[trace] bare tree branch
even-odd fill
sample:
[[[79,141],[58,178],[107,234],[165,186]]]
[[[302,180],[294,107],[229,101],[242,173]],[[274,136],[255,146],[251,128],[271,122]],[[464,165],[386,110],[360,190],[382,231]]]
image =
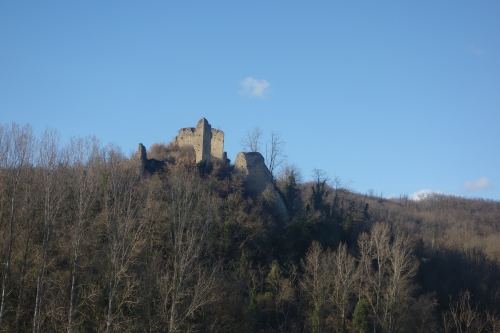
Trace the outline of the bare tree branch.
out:
[[[252,131],[247,132],[246,136],[240,140],[240,145],[242,148],[244,152],[259,152],[261,148],[262,132],[262,131],[259,127],[255,127]]]
[[[272,130],[270,139],[266,143],[266,164],[270,172],[274,175],[274,170],[280,166],[286,160],[286,156],[284,150],[285,142],[281,139],[280,135],[273,131]]]

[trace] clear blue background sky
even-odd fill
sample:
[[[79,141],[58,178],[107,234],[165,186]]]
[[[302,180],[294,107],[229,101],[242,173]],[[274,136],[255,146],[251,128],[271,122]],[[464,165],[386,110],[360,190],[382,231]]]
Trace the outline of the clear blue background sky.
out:
[[[370,188],[385,197],[412,194],[422,190],[500,200],[500,1],[267,1],[0,1],[0,122],[31,123],[38,134],[48,126],[59,130],[63,143],[73,136],[96,135],[104,143],[115,142],[128,154],[136,149],[139,141],[149,148],[154,142],[171,142],[180,127],[193,127],[202,116],[226,134],[225,149],[232,161],[240,150],[239,142],[246,132],[259,125],[266,137],[272,129],[285,140],[288,160],[302,168],[304,180],[308,180],[314,168],[324,169],[332,178],[338,176],[354,190],[365,194]]]

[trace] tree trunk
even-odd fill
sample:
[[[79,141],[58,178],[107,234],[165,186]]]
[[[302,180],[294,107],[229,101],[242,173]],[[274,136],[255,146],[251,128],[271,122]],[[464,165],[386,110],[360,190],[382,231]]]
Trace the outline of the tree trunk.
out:
[[[114,288],[114,281],[115,277],[114,270],[113,268],[112,270],[109,282],[108,299],[108,310],[106,322],[106,333],[109,333],[111,328],[113,316],[113,308]]]
[[[29,251],[29,246],[30,236],[31,232],[29,232],[25,240],[23,258],[21,272],[21,279],[19,289],[18,302],[16,314],[16,327],[15,331],[18,332],[20,331],[21,319],[21,314],[24,296],[24,290],[26,278],[26,274],[27,262]]]
[[[35,308],[33,322],[33,333],[37,333],[39,329],[39,322],[41,303],[42,301],[44,276],[45,272],[45,266],[47,261],[48,253],[49,238],[50,228],[49,222],[46,218],[45,224],[44,222],[43,240],[42,257],[37,277],[37,290],[35,302]]]
[[[7,255],[7,259],[4,276],[3,280],[0,310],[0,332],[2,329],[2,320],[4,315],[5,309],[7,290],[9,279],[10,270],[12,254],[12,250],[14,239],[13,223],[14,221],[14,210],[15,204],[14,206],[15,198],[14,200],[15,193],[15,189],[14,191],[11,204],[11,214],[9,222],[9,242]]]
[[[76,273],[78,257],[79,245],[79,238],[78,236],[77,243],[75,249],[71,279],[70,303],[70,305],[68,319],[68,333],[72,333],[73,324],[73,320],[75,304],[76,300],[75,301],[76,295]]]
[[[21,128],[17,124],[13,124],[10,130],[3,127],[0,130],[1,154],[0,168],[4,169],[8,172],[6,182],[11,188],[10,216],[9,217],[9,239],[5,269],[2,284],[2,291],[0,303],[0,332],[2,329],[2,323],[5,312],[11,268],[13,247],[15,239],[15,234],[14,225],[17,206],[16,204],[18,188],[23,178],[24,170],[27,163],[29,163],[32,157],[32,151],[34,139],[31,127],[27,125]]]

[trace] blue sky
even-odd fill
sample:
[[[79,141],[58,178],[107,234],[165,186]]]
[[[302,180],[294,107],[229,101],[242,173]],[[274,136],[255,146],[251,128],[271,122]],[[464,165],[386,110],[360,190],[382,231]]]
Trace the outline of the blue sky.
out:
[[[48,126],[59,130],[63,143],[73,136],[96,135],[104,143],[115,142],[127,153],[133,152],[141,141],[147,148],[156,142],[171,142],[180,127],[193,127],[201,117],[206,117],[212,126],[225,131],[225,149],[232,161],[241,149],[239,143],[245,133],[259,126],[267,137],[270,131],[278,132],[285,142],[288,161],[301,167],[304,180],[308,180],[314,168],[323,169],[331,178],[338,177],[353,190],[364,193],[371,189],[386,197],[429,191],[500,200],[500,1],[494,1],[252,1],[105,1],[1,1],[0,6],[0,122],[30,123],[38,134]]]

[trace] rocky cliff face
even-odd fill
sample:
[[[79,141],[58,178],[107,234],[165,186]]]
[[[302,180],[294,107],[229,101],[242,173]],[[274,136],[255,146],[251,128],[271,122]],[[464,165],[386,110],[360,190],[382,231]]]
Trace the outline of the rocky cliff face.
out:
[[[237,155],[234,167],[234,172],[244,177],[244,183],[246,191],[253,196],[259,196],[265,194],[273,199],[275,209],[279,216],[278,217],[280,221],[286,223],[289,218],[285,204],[274,185],[272,175],[265,164],[263,156],[257,152],[241,152]]]

